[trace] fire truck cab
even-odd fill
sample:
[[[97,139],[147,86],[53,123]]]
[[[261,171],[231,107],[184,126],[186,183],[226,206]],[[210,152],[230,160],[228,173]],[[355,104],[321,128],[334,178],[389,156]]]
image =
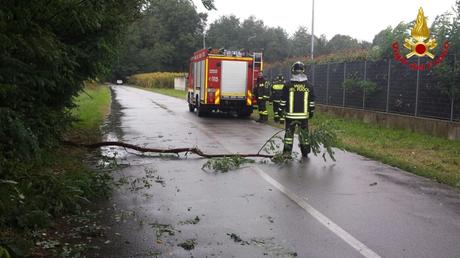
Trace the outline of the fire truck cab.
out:
[[[187,99],[190,113],[197,109],[198,116],[203,116],[214,111],[231,112],[235,112],[240,116],[246,117],[252,113],[256,100],[253,95],[253,88],[259,72],[263,69],[262,53],[254,53],[250,54],[239,51],[231,51],[220,49],[203,49],[194,53],[190,60],[190,64],[187,84],[188,88]]]

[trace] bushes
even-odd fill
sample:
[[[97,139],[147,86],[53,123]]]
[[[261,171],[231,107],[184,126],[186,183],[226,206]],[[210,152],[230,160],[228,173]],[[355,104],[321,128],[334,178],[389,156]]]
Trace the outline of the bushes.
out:
[[[29,160],[36,156],[38,149],[38,140],[28,127],[27,128],[15,112],[7,108],[0,108],[0,175],[4,173],[8,160],[22,158],[25,160]]]
[[[378,87],[376,83],[372,81],[366,80],[362,80],[358,79],[356,75],[353,75],[343,81],[342,85],[343,87],[344,88],[348,90],[359,89],[367,94],[371,94],[377,91]]]
[[[85,166],[83,162],[87,153],[83,150],[60,148],[57,151],[42,153],[42,160],[28,163],[16,162],[12,168],[14,172],[7,176],[8,180],[0,179],[0,252],[3,245],[13,257],[27,257],[34,252],[37,237],[44,237],[36,234],[48,229],[53,231],[62,230],[59,226],[59,220],[54,219],[69,214],[82,214],[90,201],[109,196],[112,185],[112,179],[108,171],[96,171]]]
[[[0,147],[0,251],[1,254],[1,246],[6,246],[8,251],[15,257],[28,254],[35,243],[36,233],[41,231],[54,224],[54,219],[64,214],[79,214],[83,212],[82,207],[89,202],[109,195],[112,185],[112,181],[108,171],[88,167],[84,161],[89,153],[83,149],[68,148],[56,144],[52,150],[44,148],[38,150],[38,142],[32,133],[12,111],[4,110],[0,114],[0,137],[2,141]],[[77,109],[69,110],[79,122],[67,134],[72,138],[90,135],[93,139],[100,137],[98,126],[105,115],[110,102],[109,91],[107,87],[93,86],[85,88],[87,94],[83,94],[76,98],[76,103],[82,105]],[[13,148],[14,144],[18,145]]]
[[[13,226],[20,229],[29,229],[46,227],[52,217],[68,212],[78,212],[82,204],[88,203],[90,199],[105,196],[109,193],[110,186],[109,182],[110,176],[106,173],[91,170],[83,164],[79,158],[84,158],[84,151],[80,150],[73,150],[65,148],[59,148],[58,151],[49,152],[42,155],[42,161],[38,161],[27,163],[16,163],[12,166],[14,173],[9,174],[6,180],[0,180],[0,226]]]
[[[146,73],[133,75],[129,77],[128,82],[135,85],[146,88],[174,88],[174,78],[179,77],[183,77],[184,73],[161,72],[156,72],[154,73]]]
[[[107,73],[114,59],[119,39],[119,35],[125,24],[140,12],[141,0],[113,1],[109,0],[93,1],[38,1],[2,1],[0,8],[0,118],[2,122],[0,126],[0,141],[1,145],[0,162],[12,159],[26,160],[31,153],[45,151],[54,144],[64,130],[68,128],[72,120],[68,110],[73,107],[73,98],[83,89],[83,81],[96,78]],[[0,177],[3,178],[3,170]]]
[[[0,110],[0,137],[1,141],[0,150],[0,228],[10,227],[20,229],[38,228],[46,226],[50,219],[57,215],[67,212],[78,212],[81,205],[96,197],[101,197],[108,194],[110,188],[109,175],[103,172],[91,170],[83,161],[88,153],[84,150],[78,149],[71,149],[56,145],[52,151],[44,149],[40,152],[38,148],[38,142],[32,133],[11,110]],[[82,105],[77,109],[72,110],[78,120],[78,130],[86,129],[87,134],[99,137],[98,126],[105,115],[110,100],[108,87],[98,87],[94,86],[86,87],[87,95],[83,94],[75,100]],[[89,117],[85,115],[90,108],[93,116]],[[72,136],[76,133],[76,129],[71,131]]]
[[[82,164],[86,154],[63,149],[56,150],[58,140],[64,131],[70,127],[72,120],[70,110],[74,105],[74,98],[82,90],[84,81],[101,77],[106,74],[115,58],[120,33],[125,25],[139,13],[145,1],[137,0],[114,1],[110,0],[90,1],[63,1],[55,0],[17,1],[5,0],[0,5],[0,246],[2,246],[4,232],[15,231],[27,232],[27,229],[46,226],[52,217],[67,211],[78,211],[79,207],[89,198],[100,195],[107,190],[106,175],[91,171]]]

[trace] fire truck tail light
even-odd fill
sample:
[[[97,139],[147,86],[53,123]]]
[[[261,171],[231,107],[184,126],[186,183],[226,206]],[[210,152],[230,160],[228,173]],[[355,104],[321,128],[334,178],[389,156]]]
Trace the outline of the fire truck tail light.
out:
[[[208,95],[209,103],[214,103],[215,101],[215,96],[214,92],[210,92]]]

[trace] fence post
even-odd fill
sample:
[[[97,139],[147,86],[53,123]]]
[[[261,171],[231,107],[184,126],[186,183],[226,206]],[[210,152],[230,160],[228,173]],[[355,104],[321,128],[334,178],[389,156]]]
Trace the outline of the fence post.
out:
[[[420,69],[417,69],[416,87],[415,106],[415,117],[419,116],[418,115],[418,109],[419,93],[420,75]],[[417,67],[420,67],[420,57],[418,57],[417,62]]]
[[[389,104],[390,88],[391,71],[391,58],[389,58],[388,61],[388,65],[387,82],[387,88],[386,105],[386,112],[389,112]]]
[[[364,63],[364,81],[368,80],[367,79],[367,60],[365,60]],[[365,92],[366,88],[363,88],[363,104],[362,108],[365,109],[365,104],[366,90]]]
[[[343,96],[342,105],[345,106],[345,88],[342,84],[343,92]],[[346,62],[344,62],[344,74],[343,76],[345,82],[346,76]]]
[[[329,79],[330,69],[330,65],[328,62],[327,67],[327,71],[326,86],[326,104],[329,104]]]
[[[315,85],[315,64],[312,64],[311,70],[312,78],[312,84]]]
[[[454,85],[452,85],[451,96],[451,108],[450,121],[453,121],[454,119],[454,98],[455,100],[454,91],[455,93],[454,89],[456,81],[455,80],[456,76],[455,75],[454,78],[454,82],[453,80]],[[454,55],[454,66],[453,70],[454,76],[456,72],[456,63],[457,65],[456,55]]]

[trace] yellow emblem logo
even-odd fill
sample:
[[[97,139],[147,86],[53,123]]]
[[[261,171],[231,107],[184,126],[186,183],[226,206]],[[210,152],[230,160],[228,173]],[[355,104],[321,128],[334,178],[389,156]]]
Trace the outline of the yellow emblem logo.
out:
[[[430,34],[424,14],[423,10],[420,6],[415,24],[411,32],[411,37],[405,39],[404,47],[412,51],[406,55],[406,58],[410,58],[415,55],[420,57],[427,56],[433,59],[434,55],[430,51],[437,47],[437,43],[435,39],[430,38]]]

